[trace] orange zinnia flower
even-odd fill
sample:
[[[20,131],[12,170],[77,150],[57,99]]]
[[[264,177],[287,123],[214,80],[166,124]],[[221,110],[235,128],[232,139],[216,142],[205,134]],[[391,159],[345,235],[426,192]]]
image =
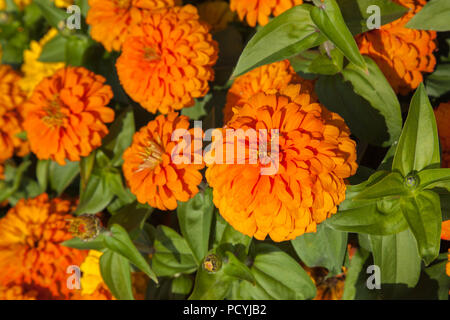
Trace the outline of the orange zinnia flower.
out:
[[[72,292],[67,286],[67,267],[80,264],[86,256],[86,252],[62,246],[60,243],[71,238],[70,233],[66,230],[67,224],[66,219],[71,217],[70,213],[76,208],[74,202],[57,198],[50,200],[47,194],[43,194],[33,199],[20,200],[15,207],[9,210],[4,218],[0,218],[0,285],[7,286],[13,284],[30,286],[32,288],[38,288],[39,294],[56,299],[67,298]]]
[[[8,65],[0,65],[0,164],[14,155],[22,156],[26,155],[29,151],[28,143],[16,136],[23,131],[22,124],[23,121],[21,115],[21,105],[25,99],[26,95],[20,88],[18,85],[21,76]]]
[[[279,128],[278,141],[278,170],[273,174],[261,173],[267,162],[273,160],[273,156],[268,151],[275,138],[275,134],[268,134],[268,138],[258,141],[259,148],[241,139],[235,148],[245,148],[245,164],[236,163],[239,159],[233,164],[211,164],[206,172],[207,181],[213,189],[213,199],[221,214],[235,229],[249,236],[262,240],[268,235],[275,241],[281,241],[293,239],[306,232],[314,232],[317,225],[336,212],[338,204],[344,200],[346,187],[344,179],[355,173],[357,167],[356,160],[355,142],[349,138],[350,132],[343,119],[338,115],[329,111],[319,104],[311,101],[309,96],[301,93],[300,85],[290,85],[276,94],[258,93],[239,106],[239,110],[227,125],[227,129],[257,130],[262,129],[270,130]],[[250,153],[259,155],[260,160],[255,164],[249,164]],[[225,144],[234,142],[234,136],[231,141],[225,137]],[[267,143],[266,148],[260,148]]]
[[[433,52],[436,48],[435,37],[436,39],[436,32],[410,29],[404,27],[407,22],[426,4],[426,0],[393,0],[398,4],[402,5],[410,9],[403,17],[389,24],[383,26],[379,29],[375,29],[364,33],[356,37],[361,53],[370,56],[378,65],[396,92],[405,95],[416,88],[423,80],[422,72],[433,72],[436,62]]]
[[[316,286],[317,291],[316,295],[313,300],[341,300],[343,295],[344,289],[347,270],[344,266],[342,273],[332,277],[327,276],[329,272],[326,268],[321,267],[317,267],[311,268],[304,266],[305,270],[311,278]]]
[[[189,129],[189,119],[185,116],[179,116],[175,113],[171,113],[166,116],[160,115],[134,135],[132,145],[125,151],[123,169],[124,175],[132,193],[136,195],[137,199],[140,203],[147,203],[153,207],[163,210],[174,210],[177,206],[177,201],[186,201],[193,197],[198,191],[198,186],[202,180],[202,176],[199,171],[204,165],[201,160],[197,161],[196,155],[201,155],[201,150],[197,149],[193,150],[192,159],[186,159],[189,164],[177,164],[172,161],[172,152],[175,152],[174,148],[184,148],[195,147],[194,129],[189,130],[192,145],[184,146],[172,140],[172,133],[177,129]],[[200,131],[200,140],[202,135]]]
[[[273,94],[284,88],[289,84],[295,83],[301,84],[301,92],[309,95],[316,101],[316,97],[313,91],[314,82],[303,79],[298,76],[290,64],[289,60],[284,60],[256,68],[237,78],[233,83],[227,94],[227,101],[224,110],[224,122],[226,123],[233,117],[233,107],[236,107],[239,100],[249,98],[258,92],[263,92],[267,94]]]
[[[72,161],[79,161],[81,156],[88,156],[92,150],[101,145],[101,140],[108,132],[106,125],[114,120],[114,110],[106,106],[113,96],[110,86],[104,84],[105,79],[82,67],[69,67],[58,70],[53,76],[44,79],[35,89],[31,97],[24,105],[25,120],[24,125],[33,152],[40,159],[53,159],[64,166],[66,158]]]
[[[165,9],[152,14],[146,13],[140,25],[135,27],[123,45],[123,51],[116,64],[120,81],[127,93],[149,111],[154,113],[158,110],[165,114],[194,104],[194,98],[202,97],[207,93],[209,88],[208,81],[213,81],[214,73],[212,66],[216,63],[218,53],[217,44],[212,38],[207,25],[199,20],[197,9],[189,4],[185,6]]]
[[[28,289],[22,286],[13,284],[6,286],[0,285],[0,300],[37,300],[38,296],[39,295],[37,291],[32,289]]]
[[[247,22],[251,27],[255,27],[257,23],[262,26],[266,25],[269,21],[269,17],[272,15],[277,16],[286,11],[294,6],[302,4],[304,2],[301,0],[230,0],[230,8],[232,11],[236,11],[241,21],[244,21],[244,17]]]
[[[139,23],[142,16],[143,11],[148,10],[155,10],[167,7],[173,7],[179,0],[93,0],[89,0],[90,9],[89,9],[86,21],[91,27],[91,35],[93,39],[103,44],[106,50],[110,51],[114,50],[119,51],[125,39],[129,33],[130,26]]]

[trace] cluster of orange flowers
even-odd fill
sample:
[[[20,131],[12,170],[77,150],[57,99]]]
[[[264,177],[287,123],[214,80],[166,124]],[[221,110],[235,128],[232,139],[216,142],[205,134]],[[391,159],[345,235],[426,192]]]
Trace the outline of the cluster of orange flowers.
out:
[[[404,27],[418,11],[419,12],[426,3],[426,0],[394,0],[396,3],[408,8],[409,10],[405,15],[389,24],[384,25],[379,29],[375,29],[364,33],[356,37],[357,42],[361,53],[370,56],[378,65],[396,92],[405,95],[417,88],[419,84],[423,81],[423,72],[433,72],[436,62],[433,52],[436,48],[435,37],[436,39],[436,32],[411,29]]]

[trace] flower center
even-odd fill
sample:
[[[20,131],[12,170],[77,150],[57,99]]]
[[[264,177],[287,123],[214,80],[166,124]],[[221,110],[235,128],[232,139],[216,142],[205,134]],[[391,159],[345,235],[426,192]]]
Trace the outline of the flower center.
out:
[[[62,103],[59,98],[59,97],[56,93],[53,98],[47,106],[43,108],[43,109],[46,114],[47,115],[42,118],[42,121],[51,127],[63,125],[63,121],[66,116],[62,111]]]
[[[138,168],[135,172],[140,172],[146,169],[154,169],[162,160],[162,156],[164,152],[164,151],[160,145],[156,141],[152,140],[150,140],[147,146],[142,149],[144,150],[139,153],[144,161],[138,166]]]
[[[158,60],[161,58],[159,54],[153,48],[149,47],[145,47],[144,50],[144,58],[145,60],[150,62],[153,61]]]

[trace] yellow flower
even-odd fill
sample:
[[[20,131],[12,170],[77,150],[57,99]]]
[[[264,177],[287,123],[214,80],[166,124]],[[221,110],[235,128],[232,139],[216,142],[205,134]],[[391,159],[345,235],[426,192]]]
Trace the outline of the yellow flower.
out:
[[[87,256],[84,261],[81,265],[80,268],[82,272],[82,276],[80,280],[81,282],[81,295],[89,295],[94,293],[98,287],[104,283],[101,275],[99,261],[100,258],[103,253],[99,251],[94,250],[90,250]]]
[[[204,2],[198,5],[198,11],[200,19],[208,23],[211,27],[211,31],[214,32],[220,31],[226,28],[230,22],[234,21],[235,14],[231,11],[228,3],[224,1],[207,1],[209,2]]]
[[[54,2],[56,6],[61,8],[65,8],[73,4],[73,0],[55,0],[51,2]],[[32,0],[14,0],[14,3],[21,9],[25,8],[27,6],[31,3],[32,3]],[[6,7],[6,1],[4,0],[0,0],[0,10],[4,10]]]
[[[24,63],[21,69],[24,75],[24,76],[19,82],[20,87],[30,95],[37,84],[38,84],[45,78],[51,76],[59,69],[65,66],[64,62],[49,63],[38,61],[42,51],[43,46],[58,34],[58,31],[56,29],[52,28],[39,42],[35,41],[31,41],[30,45],[30,49],[24,51]]]

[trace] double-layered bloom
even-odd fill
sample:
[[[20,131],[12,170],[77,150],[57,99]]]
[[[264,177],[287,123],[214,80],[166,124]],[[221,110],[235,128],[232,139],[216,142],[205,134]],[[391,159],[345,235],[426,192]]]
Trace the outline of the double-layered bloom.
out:
[[[10,289],[15,286],[22,287],[23,292],[34,291],[39,298],[48,299],[62,299],[67,298],[73,293],[67,286],[67,268],[72,265],[80,265],[86,255],[85,251],[69,248],[61,245],[62,242],[71,238],[70,234],[67,230],[67,220],[71,217],[70,213],[76,208],[75,202],[58,198],[50,199],[47,194],[43,194],[33,199],[21,200],[0,220],[0,272],[0,286]],[[12,291],[19,293],[17,288]]]
[[[286,11],[294,6],[302,4],[304,2],[301,0],[230,0],[230,7],[232,11],[236,11],[238,15],[240,20],[244,21],[244,18],[251,27],[255,27],[257,23],[262,26],[266,25],[269,21],[270,15],[277,16]]]
[[[403,17],[378,29],[371,30],[356,37],[357,42],[361,53],[370,56],[378,65],[396,92],[405,95],[415,89],[423,80],[423,73],[428,72],[432,72],[435,66],[436,62],[433,52],[436,48],[435,38],[437,32],[409,29],[404,26],[426,4],[426,0],[393,0],[398,4],[402,5],[410,9]]]
[[[132,193],[136,195],[137,199],[140,203],[147,203],[153,207],[163,210],[174,210],[177,206],[177,201],[186,201],[193,197],[198,191],[198,186],[202,180],[201,170],[204,166],[201,156],[201,145],[202,133],[200,128],[199,138],[194,137],[194,129],[189,129],[189,119],[185,116],[179,116],[175,113],[171,113],[166,116],[160,115],[134,135],[132,144],[124,153],[123,157],[124,161],[123,168],[124,175]],[[176,129],[185,131],[188,137],[180,137],[180,143],[171,138]],[[178,152],[182,153],[184,149],[189,149],[191,157],[185,159]],[[174,162],[173,155],[180,156],[180,161]],[[198,149],[196,141],[201,142]],[[182,141],[187,142],[184,146]]]
[[[272,64],[264,65],[250,71],[239,77],[234,81],[227,94],[227,99],[224,111],[224,123],[227,123],[233,116],[233,109],[238,105],[238,101],[244,99],[248,99],[255,94],[259,92],[263,92],[267,94],[273,94],[291,84],[301,84],[301,93],[308,95],[314,100],[317,100],[313,90],[314,86],[312,81],[306,80],[298,76],[290,64],[289,60],[283,60]]]
[[[310,100],[310,96],[301,93],[300,85],[290,85],[275,94],[258,93],[238,106],[238,111],[228,123],[225,129],[241,129],[245,132],[264,129],[268,135],[254,145],[246,137],[239,139],[234,149],[245,148],[245,164],[239,163],[239,159],[231,163],[215,163],[209,166],[206,172],[207,181],[213,189],[213,200],[221,215],[238,231],[261,240],[268,235],[275,241],[281,241],[293,239],[306,232],[316,232],[316,226],[337,211],[337,205],[344,200],[346,187],[344,179],[354,174],[357,168],[356,159],[355,142],[349,138],[350,132],[343,119],[338,115],[329,111],[319,104]],[[234,135],[231,140],[224,134],[224,145],[236,143]],[[253,153],[257,154],[259,159],[256,163],[249,163]],[[272,154],[272,147],[277,138],[278,146]],[[276,170],[262,171],[269,166],[274,166]]]
[[[208,81],[212,81],[214,77],[213,66],[216,62],[218,55],[217,43],[212,38],[207,25],[199,20],[197,9],[190,5],[164,9],[157,12],[145,13],[140,24],[132,28],[131,34],[123,44],[123,51],[116,64],[119,78],[122,85],[129,96],[153,114],[159,111],[165,114],[169,112],[194,105],[194,98],[205,96],[209,89]]]
[[[100,146],[102,138],[109,132],[105,124],[114,121],[114,110],[106,106],[113,96],[110,86],[104,84],[105,79],[82,67],[68,67],[59,70],[52,76],[44,79],[35,89],[32,95],[24,105],[25,120],[24,125],[32,151],[40,159],[52,159],[64,166],[66,159],[73,161],[79,161],[81,157],[88,156],[92,150]]]
[[[29,151],[28,143],[17,136],[23,131],[23,120],[21,112],[21,106],[25,98],[25,93],[19,88],[18,83],[21,76],[8,65],[0,65],[0,164],[15,155],[22,156],[26,155]]]
[[[144,11],[152,11],[167,7],[171,7],[178,3],[178,0],[89,0],[90,9],[89,9],[86,21],[91,27],[91,35],[93,39],[103,44],[106,50],[110,51],[114,50],[119,51],[125,39],[129,35],[129,31],[132,25],[139,24]]]
[[[45,78],[53,75],[58,70],[64,67],[64,62],[43,62],[39,61],[42,52],[42,48],[59,33],[55,28],[51,28],[43,38],[38,41],[30,41],[30,48],[24,51],[24,62],[21,68],[21,70],[24,75],[22,79],[19,82],[20,87],[29,95],[31,95],[35,87]]]

